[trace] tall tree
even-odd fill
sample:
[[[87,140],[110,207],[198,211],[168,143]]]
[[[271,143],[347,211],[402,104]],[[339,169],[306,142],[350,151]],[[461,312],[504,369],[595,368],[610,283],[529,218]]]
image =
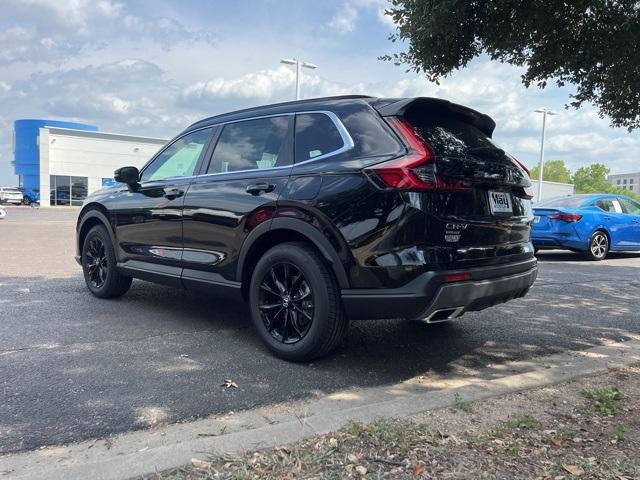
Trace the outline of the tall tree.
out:
[[[636,0],[574,0],[562,1],[540,0],[391,0],[392,6],[387,12],[395,22],[398,31],[390,37],[392,41],[408,41],[407,51],[381,57],[408,66],[410,70],[425,73],[430,81],[436,81],[467,64],[475,57],[485,53],[492,59],[527,68],[521,79],[526,87],[535,84],[543,89],[549,81],[561,86],[568,82],[575,84],[577,89],[570,104],[577,109],[586,101],[596,104],[602,117],[608,114],[613,125],[626,127],[630,130],[640,127],[640,3]]]
[[[609,173],[610,169],[603,164],[598,163],[578,168],[573,176],[574,186],[576,193],[594,193],[609,192],[613,190],[613,186],[608,182],[606,178]]]
[[[572,183],[571,179],[571,175],[563,160],[551,160],[544,163],[543,174],[543,180],[547,181],[565,183]],[[537,164],[531,171],[531,177],[534,181],[539,179],[539,167]]]

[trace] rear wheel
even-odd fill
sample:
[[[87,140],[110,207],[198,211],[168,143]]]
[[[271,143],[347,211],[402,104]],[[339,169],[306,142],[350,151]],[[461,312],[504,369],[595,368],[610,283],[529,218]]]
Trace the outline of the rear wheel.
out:
[[[81,259],[85,282],[91,293],[100,298],[112,298],[124,295],[131,286],[132,278],[121,274],[117,271],[115,252],[109,234],[104,226],[99,225],[94,227],[89,231],[84,240]]]
[[[609,240],[607,235],[602,231],[596,231],[592,236],[589,243],[589,248],[586,254],[589,259],[597,261],[603,260],[606,256],[608,252],[609,248]]]
[[[262,340],[273,353],[282,358],[294,361],[307,361],[327,354],[336,348],[344,337],[348,328],[348,321],[343,311],[339,291],[333,276],[317,253],[306,244],[297,242],[279,245],[267,251],[257,263],[250,282],[249,299],[252,320]]]

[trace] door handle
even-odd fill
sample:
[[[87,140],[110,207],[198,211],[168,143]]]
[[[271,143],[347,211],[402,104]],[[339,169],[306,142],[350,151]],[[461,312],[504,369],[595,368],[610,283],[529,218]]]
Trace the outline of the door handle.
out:
[[[255,196],[259,195],[262,192],[268,193],[274,191],[276,187],[274,184],[271,184],[264,182],[248,185],[246,188],[246,192],[251,194]]]
[[[170,188],[167,188],[163,189],[165,193],[164,192],[164,197],[165,197],[170,200],[177,198],[183,195],[184,191],[178,188],[174,187]]]
[[[609,216],[604,216],[604,219],[607,220],[611,220],[611,217]]]

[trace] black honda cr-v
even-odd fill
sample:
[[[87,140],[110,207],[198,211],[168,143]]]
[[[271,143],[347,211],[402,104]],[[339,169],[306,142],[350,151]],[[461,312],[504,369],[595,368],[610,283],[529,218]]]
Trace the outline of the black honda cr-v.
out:
[[[437,323],[525,295],[538,273],[530,239],[530,181],[525,168],[490,140],[495,124],[491,118],[471,109],[435,98],[379,98],[351,96],[298,101],[238,111],[198,121],[170,142],[142,168],[122,167],[114,173],[120,185],[98,191],[86,199],[77,222],[77,253],[89,291],[101,298],[122,296],[129,289],[133,277],[188,288],[200,288],[247,301],[256,330],[269,349],[282,358],[305,361],[328,353],[340,343],[348,328],[348,319],[413,318]]]

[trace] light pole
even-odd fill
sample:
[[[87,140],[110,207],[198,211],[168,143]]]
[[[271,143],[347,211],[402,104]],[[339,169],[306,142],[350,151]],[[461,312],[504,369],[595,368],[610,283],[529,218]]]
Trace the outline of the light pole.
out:
[[[541,140],[541,145],[540,149],[538,189],[537,202],[541,202],[542,190],[543,175],[544,161],[544,143],[545,139],[546,119],[547,115],[557,115],[557,113],[552,111],[545,108],[535,109],[535,113],[542,113],[543,115],[542,129]]]
[[[300,91],[301,73],[300,68],[303,67],[303,68],[316,69],[317,65],[311,63],[305,62],[296,58],[291,59],[281,59],[280,63],[291,65],[296,65],[296,95],[295,99],[298,100],[300,99]]]

